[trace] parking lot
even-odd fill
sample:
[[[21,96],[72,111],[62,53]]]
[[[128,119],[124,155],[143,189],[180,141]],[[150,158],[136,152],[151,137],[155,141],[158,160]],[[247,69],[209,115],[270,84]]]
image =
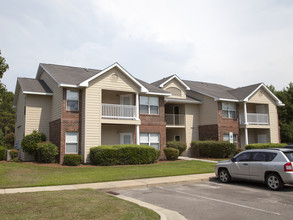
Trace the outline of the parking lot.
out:
[[[114,191],[120,194],[130,197],[171,210],[177,211],[188,219],[238,219],[265,219],[267,220],[272,219],[276,220],[281,219],[293,219],[293,185],[288,185],[281,191],[276,192],[268,190],[264,184],[244,182],[234,182],[230,184],[224,184],[220,183],[215,179],[213,179],[208,182],[158,186],[150,188],[144,188]]]

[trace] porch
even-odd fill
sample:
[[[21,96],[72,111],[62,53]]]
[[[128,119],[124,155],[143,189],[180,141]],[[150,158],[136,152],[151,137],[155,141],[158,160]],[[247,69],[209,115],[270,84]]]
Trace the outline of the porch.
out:
[[[239,124],[242,125],[268,125],[270,124],[269,119],[269,106],[266,104],[259,104],[249,103],[243,102],[245,103],[240,104],[239,109]]]

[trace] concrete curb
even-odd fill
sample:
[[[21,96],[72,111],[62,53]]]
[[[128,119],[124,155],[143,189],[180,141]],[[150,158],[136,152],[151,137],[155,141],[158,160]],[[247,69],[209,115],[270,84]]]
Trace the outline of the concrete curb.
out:
[[[186,220],[186,218],[182,215],[175,211],[174,211],[157,206],[132,198],[122,195],[117,195],[115,196],[121,199],[126,200],[128,200],[127,201],[135,203],[143,207],[150,209],[154,211],[160,215],[160,219],[163,220]]]

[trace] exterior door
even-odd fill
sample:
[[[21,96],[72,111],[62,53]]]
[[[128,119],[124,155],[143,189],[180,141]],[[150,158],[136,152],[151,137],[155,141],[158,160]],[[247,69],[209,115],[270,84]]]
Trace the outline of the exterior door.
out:
[[[179,110],[179,106],[174,106],[173,113],[174,111],[174,124],[176,125],[180,125],[180,122],[179,113],[180,115]]]
[[[120,133],[120,144],[133,144],[133,137],[132,133]]]

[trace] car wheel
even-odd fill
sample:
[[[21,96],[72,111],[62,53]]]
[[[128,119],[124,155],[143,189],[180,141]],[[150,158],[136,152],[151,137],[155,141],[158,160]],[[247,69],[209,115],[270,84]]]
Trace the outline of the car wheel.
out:
[[[219,180],[223,183],[229,183],[231,181],[231,177],[227,169],[221,169],[219,172]]]
[[[270,173],[272,174],[267,175],[266,179],[266,183],[269,189],[272,190],[277,191],[283,188],[284,184],[282,180],[279,175],[275,173]]]

